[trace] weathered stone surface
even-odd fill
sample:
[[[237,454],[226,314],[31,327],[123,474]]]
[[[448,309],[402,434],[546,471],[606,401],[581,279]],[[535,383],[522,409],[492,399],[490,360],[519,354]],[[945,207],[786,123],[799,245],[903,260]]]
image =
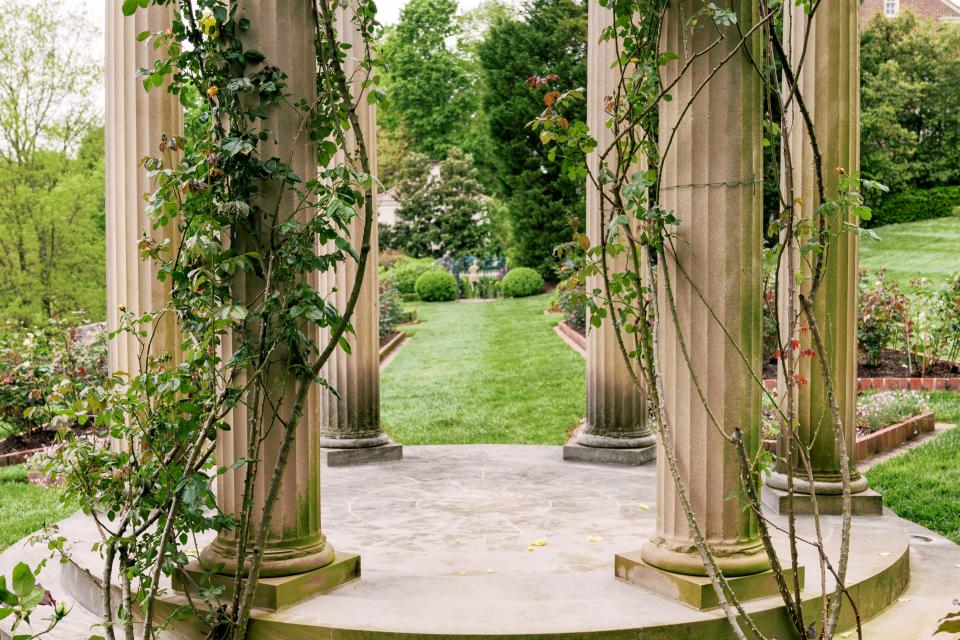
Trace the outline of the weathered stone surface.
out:
[[[608,447],[615,449],[649,447],[656,442],[647,424],[647,404],[645,395],[636,385],[631,370],[619,345],[613,314],[609,312],[599,327],[588,326],[586,339],[587,377],[586,419],[571,442],[595,448]],[[616,67],[617,49],[613,42],[601,40],[602,31],[613,24],[612,12],[592,1],[588,7],[589,14],[588,55],[587,122],[598,143],[598,148],[586,157],[593,176],[600,173],[600,156],[606,153],[617,137],[617,130],[606,127],[608,101],[617,91],[620,75]],[[604,229],[615,213],[607,198],[588,179],[586,199],[586,234],[595,242],[605,233]],[[614,453],[608,455],[592,452],[580,452],[574,447],[564,454],[565,460],[588,460],[599,463],[630,464],[646,462],[654,458],[634,455],[630,459],[640,462],[626,462],[626,455]],[[586,284],[587,291],[604,290],[604,281],[600,275],[590,275]],[[637,336],[621,332],[621,337],[628,350],[636,350]],[[626,256],[612,259],[611,269],[618,271],[627,269]],[[607,168],[615,171],[618,155],[615,149],[606,161]],[[627,446],[617,441],[632,441]]]
[[[762,503],[780,516],[789,513],[791,501],[793,505],[793,512],[797,515],[813,515],[813,508],[810,495],[794,492],[792,499],[786,491],[765,485],[762,490]],[[881,494],[869,489],[851,495],[852,505],[852,514],[858,516],[883,516],[883,499]],[[816,498],[819,515],[841,515],[843,507],[842,496],[834,494],[817,494]]]
[[[792,3],[785,5],[784,47],[794,69],[802,58],[804,62],[797,77],[798,88],[813,124],[822,161],[823,192],[828,200],[837,201],[844,197],[840,168],[851,175],[859,172],[859,32],[856,3],[847,2],[822,3],[811,22],[803,7]],[[847,452],[849,473],[855,493],[867,488],[856,467],[857,325],[858,239],[853,230],[858,221],[850,215],[828,214],[831,238],[823,270],[822,282],[812,302],[813,314],[824,341]],[[788,295],[781,295],[779,302],[780,335],[784,345],[799,340],[797,374],[805,381],[793,388],[796,411],[796,434],[809,452],[809,462],[818,490],[841,481],[842,473],[825,379],[818,358],[799,355],[815,347],[806,317],[791,318]],[[813,145],[796,99],[784,113],[784,148],[790,150],[790,163],[784,162],[782,181],[794,189],[787,197],[794,202],[796,218],[811,226],[816,226],[814,213],[821,204]],[[810,296],[814,258],[802,257],[800,245],[793,243],[783,260],[792,259],[808,278],[798,287],[793,309],[799,311],[799,294]],[[779,397],[785,402],[787,387],[784,369],[778,366]],[[785,293],[794,276],[787,268],[781,269],[780,290]],[[780,474],[786,473],[781,464],[792,464],[799,474],[805,474],[805,466],[794,453],[794,459],[781,463]],[[794,321],[798,322],[792,336],[788,331]]]
[[[143,196],[155,189],[141,160],[145,157],[161,157],[160,145],[164,137],[183,135],[183,110],[176,95],[170,94],[165,86],[146,91],[137,73],[138,68],[151,68],[164,52],[146,43],[136,43],[136,35],[144,31],[164,32],[171,26],[171,7],[158,5],[138,10],[133,16],[123,17],[120,2],[106,2],[106,38],[105,163],[106,197],[105,201],[107,320],[108,331],[114,331],[120,326],[121,306],[137,316],[160,309],[170,300],[170,283],[157,280],[159,264],[152,260],[142,260],[137,243],[145,234],[158,242],[177,242],[178,234],[175,220],[156,230],[146,211],[147,203]],[[109,368],[111,373],[121,371],[135,374],[140,370],[141,346],[136,335],[122,334],[109,341]],[[178,348],[178,334],[174,315],[168,313],[157,321],[155,337],[150,341],[151,356],[158,357],[166,353],[176,356]]]
[[[334,467],[400,461],[403,457],[403,445],[392,443],[375,447],[336,449],[330,448],[321,448],[321,461],[325,466]]]
[[[600,464],[631,465],[643,465],[656,459],[656,445],[639,448],[623,448],[591,447],[582,445],[572,439],[563,448],[563,459],[567,461]]]
[[[303,601],[279,613],[259,611],[254,614],[257,635],[275,640],[319,639],[362,640],[428,637],[438,640],[464,640],[481,637],[569,640],[619,640],[689,638],[734,639],[728,623],[715,611],[703,611],[615,579],[612,561],[617,550],[636,550],[655,530],[655,472],[651,465],[637,467],[580,465],[563,462],[555,446],[441,446],[405,448],[405,463],[324,469],[323,477],[325,530],[343,548],[363,553],[363,578],[325,595]],[[937,618],[930,611],[948,611],[960,587],[960,547],[891,515],[881,518],[855,518],[848,585],[865,620],[882,613],[896,618],[912,610],[912,626],[883,640],[917,640],[930,638]],[[74,558],[83,565],[50,563],[41,577],[44,586],[73,604],[94,608],[100,599],[96,582],[103,561],[90,545],[99,538],[90,520],[79,514],[60,524],[61,533],[73,542]],[[768,637],[791,637],[779,597],[745,603]],[[936,540],[910,583],[912,602],[897,602],[909,579],[908,526]],[[837,558],[840,518],[822,518],[829,557]],[[29,552],[18,545],[0,554],[0,573],[7,572]],[[801,565],[817,567],[816,551],[802,544]],[[184,599],[165,595],[157,614],[166,615]],[[850,608],[844,606],[840,631],[845,633],[854,624]],[[809,616],[819,604],[812,588],[805,597]],[[90,629],[78,628],[75,635],[56,640],[86,640]],[[802,536],[812,536],[811,518],[800,519]],[[55,577],[60,571],[71,573],[67,592]],[[775,533],[775,545],[786,558],[785,538]],[[771,515],[782,526],[785,519]]]
[[[331,564],[303,573],[287,576],[259,579],[254,596],[254,607],[274,611],[283,610],[315,596],[329,592],[346,584],[360,579],[361,574],[360,555],[337,553]],[[190,580],[184,580],[180,574],[174,574],[172,587],[182,593],[196,593],[196,585],[225,587],[224,598],[230,598],[233,594],[233,576],[204,573],[197,563],[192,563],[185,568]]]
[[[678,220],[659,267],[658,305],[664,315],[659,325],[658,353],[663,377],[663,404],[669,432],[661,431],[658,455],[658,534],[642,549],[645,563],[681,573],[704,573],[699,554],[691,552],[695,540],[667,461],[666,434],[689,497],[690,506],[723,572],[729,576],[763,572],[770,568],[759,540],[755,516],[744,506],[737,449],[727,439],[739,427],[748,455],[759,449],[761,349],[762,215],[762,90],[750,55],[759,56],[763,42],[754,35],[742,47],[740,34],[750,32],[757,17],[755,2],[737,0],[728,5],[737,15],[736,25],[692,28],[688,19],[704,7],[702,0],[671,1],[661,33],[661,48],[680,56],[662,66],[663,82],[671,87],[672,100],[659,106],[663,208],[674,211]]]
[[[711,609],[719,606],[719,601],[710,579],[705,577],[680,574],[656,568],[644,562],[640,551],[630,553],[618,554],[615,560],[615,573],[617,578],[628,583],[681,602],[699,610]],[[751,575],[728,578],[728,583],[736,596],[742,602],[779,595],[777,583],[772,570]],[[788,582],[792,583],[793,569],[788,569],[784,572]],[[800,566],[800,585],[804,585],[804,568]]]

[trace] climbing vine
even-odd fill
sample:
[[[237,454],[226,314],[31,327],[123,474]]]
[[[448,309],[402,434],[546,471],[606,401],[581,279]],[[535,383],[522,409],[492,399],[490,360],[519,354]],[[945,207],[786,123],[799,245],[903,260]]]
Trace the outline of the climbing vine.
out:
[[[610,11],[611,24],[601,34],[601,42],[614,49],[615,89],[603,98],[607,144],[583,122],[568,119],[569,106],[585,99],[583,88],[561,89],[564,79],[553,76],[530,78],[530,84],[544,90],[545,110],[531,122],[551,158],[561,158],[567,174],[584,179],[599,193],[601,228],[594,238],[575,228],[574,241],[559,250],[584,255],[584,265],[571,281],[574,286],[598,278],[601,284],[583,293],[594,328],[608,321],[615,329],[616,340],[637,387],[646,397],[691,535],[722,608],[737,637],[765,637],[743,607],[720,568],[691,504],[690,492],[673,448],[674,427],[664,405],[664,363],[657,349],[659,327],[673,326],[683,359],[671,366],[684,367],[715,431],[736,451],[740,469],[740,498],[756,518],[762,543],[797,638],[832,638],[838,625],[841,601],[848,600],[856,614],[856,604],[845,590],[852,510],[849,457],[823,330],[813,310],[831,250],[859,230],[856,221],[869,218],[860,189],[875,186],[844,167],[824,168],[816,132],[798,84],[799,64],[787,58],[782,42],[784,16],[792,1],[763,0],[739,3],[671,3],[666,0],[598,0],[602,11]],[[785,529],[790,545],[789,566],[784,566],[773,548],[773,533],[783,528],[761,510],[759,482],[774,460],[743,429],[744,425],[726,423],[707,399],[690,354],[675,299],[678,283],[691,290],[752,374],[754,383],[766,394],[760,375],[677,255],[679,214],[664,204],[664,161],[676,151],[678,122],[665,128],[660,121],[662,105],[677,98],[681,81],[692,87],[688,101],[676,107],[681,122],[695,99],[727,63],[745,58],[762,81],[764,146],[782,143],[783,182],[778,193],[779,214],[769,222],[768,236],[776,242],[768,257],[778,265],[773,305],[786,307],[786,326],[776,326],[782,376],[788,386],[777,406],[782,426],[782,459],[799,458],[802,479],[814,485],[809,446],[797,434],[798,410],[793,399],[797,388],[809,382],[800,374],[801,359],[812,360],[825,381],[827,408],[842,470],[843,523],[839,559],[827,556],[814,494],[810,496],[817,535],[810,541],[799,536],[791,500]],[[794,125],[803,128],[814,158],[816,202],[803,204],[798,185],[792,184],[792,156],[802,151],[790,149],[782,114],[795,106],[802,116]],[[802,609],[798,545],[812,545],[819,557],[822,612],[812,620]],[[685,51],[665,50],[663,43],[667,16],[679,24]],[[716,49],[723,59],[704,76],[691,80],[693,63]],[[820,0],[792,0],[811,22],[820,7]],[[712,41],[705,48],[691,51],[694,33],[706,29]],[[836,170],[840,187],[830,193],[823,172]],[[788,493],[794,494],[794,469],[786,464]],[[663,80],[669,63],[678,69],[670,81]],[[801,333],[808,333],[809,348],[801,348]],[[736,8],[753,16],[742,24]],[[765,178],[780,183],[779,175]]]
[[[132,338],[138,350],[136,370],[113,372],[105,385],[88,388],[67,413],[81,424],[93,422],[110,436],[111,444],[79,438],[49,457],[46,471],[66,477],[66,492],[92,518],[101,537],[103,636],[153,639],[173,621],[189,616],[204,621],[212,638],[245,639],[271,521],[296,432],[312,389],[329,386],[319,373],[336,348],[344,348],[370,252],[375,177],[358,110],[379,98],[376,83],[378,25],[372,0],[320,0],[306,3],[314,20],[316,83],[306,95],[295,95],[298,79],[254,47],[259,27],[244,12],[244,3],[221,0],[124,0],[121,12],[169,10],[169,30],[139,33],[136,41],[160,54],[155,64],[138,72],[145,90],[176,95],[190,112],[188,132],[170,130],[142,165],[154,186],[146,207],[156,229],[176,229],[172,241],[145,234],[137,247],[170,291],[170,303],[139,315],[121,307],[120,322],[110,339]],[[184,569],[200,548],[200,534],[230,529],[237,540],[231,591],[204,578],[195,581]],[[347,261],[356,262],[358,275],[345,308],[337,310],[318,289],[319,275],[339,268]],[[211,477],[236,472],[244,480],[240,514],[219,511]],[[242,430],[246,453],[228,467],[214,455],[218,433]],[[172,576],[191,586],[187,604],[174,609],[160,600]],[[293,156],[297,147],[315,151],[316,175],[298,175]],[[364,44],[351,47],[337,31],[339,12],[346,12]],[[263,440],[280,433],[276,459],[264,459]],[[254,500],[254,479],[260,472],[267,478],[263,503]],[[360,238],[348,236],[348,225],[358,215],[363,221]],[[175,349],[166,350],[171,317],[175,320]]]

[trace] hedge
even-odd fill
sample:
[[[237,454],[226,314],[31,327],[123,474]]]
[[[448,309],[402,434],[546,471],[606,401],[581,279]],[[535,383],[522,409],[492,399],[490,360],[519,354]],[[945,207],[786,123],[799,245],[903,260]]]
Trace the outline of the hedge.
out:
[[[960,205],[960,186],[947,186],[924,189],[918,189],[908,190],[885,198],[879,208],[875,209],[871,220],[866,222],[864,226],[874,227],[889,224],[910,222],[935,218],[952,216]]]

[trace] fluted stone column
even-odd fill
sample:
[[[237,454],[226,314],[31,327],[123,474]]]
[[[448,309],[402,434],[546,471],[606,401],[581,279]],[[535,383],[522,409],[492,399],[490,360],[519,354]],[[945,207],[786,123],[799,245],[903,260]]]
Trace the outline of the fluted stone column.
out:
[[[654,459],[656,454],[656,438],[648,428],[646,398],[636,387],[617,341],[613,319],[608,315],[599,328],[588,325],[587,348],[587,418],[564,449],[565,460],[638,465]],[[616,45],[611,41],[601,41],[602,31],[614,23],[612,11],[595,0],[590,0],[588,8],[588,56],[587,123],[598,142],[598,148],[586,158],[592,175],[598,175],[600,156],[614,141],[616,133],[605,125],[610,117],[605,106],[617,95],[620,74],[615,65],[617,58]],[[601,194],[588,179],[586,201],[586,233],[593,243],[599,242],[606,220],[611,219],[611,205],[602,206]],[[590,276],[586,288],[591,291],[604,286],[602,276]],[[626,268],[626,259],[621,257],[612,261],[612,268],[618,270]],[[611,152],[606,164],[615,170],[616,154]],[[630,351],[630,336],[624,333],[623,337]]]
[[[759,538],[755,516],[744,506],[736,448],[719,433],[741,428],[748,455],[759,449],[760,387],[754,378],[761,370],[762,93],[760,80],[744,48],[722,63],[740,41],[739,29],[746,33],[757,20],[753,1],[735,0],[730,4],[738,16],[738,25],[718,26],[708,23],[691,30],[686,21],[706,5],[706,0],[672,0],[661,35],[661,48],[679,54],[663,68],[664,85],[672,82],[687,63],[691,64],[660,108],[662,203],[679,218],[659,272],[659,356],[662,372],[665,416],[672,434],[672,449],[695,516],[722,573],[733,580],[741,599],[775,593],[776,588]],[[656,535],[637,553],[618,556],[616,565],[618,577],[703,608],[713,595],[704,567],[668,464],[662,435],[658,463]],[[666,289],[666,277],[670,277],[678,318],[675,326]],[[720,425],[713,424],[697,390],[691,368],[708,406]],[[762,41],[756,37],[747,43],[758,60]],[[681,349],[681,334],[691,360],[689,368]],[[725,38],[711,48],[721,32]]]
[[[378,253],[376,216],[370,238],[370,254],[359,297],[352,320],[354,333],[346,336],[351,353],[338,349],[332,354],[321,375],[338,392],[322,391],[315,419],[319,421],[323,461],[332,466],[400,460],[403,447],[392,442],[382,429],[380,420],[379,357],[379,295],[377,275]],[[358,117],[371,162],[372,173],[376,175],[376,120],[375,105],[368,102],[361,84],[366,72],[357,70],[364,52],[363,36],[353,21],[353,9],[337,6],[337,33],[341,40],[350,44],[344,64],[347,77],[357,77],[352,88],[358,108]],[[320,289],[342,313],[345,309],[358,275],[357,263],[349,258],[336,271],[321,274]],[[349,241],[359,250],[364,224],[363,212],[359,211],[349,224]],[[353,149],[356,145],[354,132],[347,132],[347,147]],[[333,162],[340,164],[344,163],[344,155],[340,151]],[[321,330],[321,343],[325,342],[329,331]],[[377,209],[377,198],[374,190],[374,216]]]
[[[308,135],[300,135],[302,115],[294,106],[302,100],[310,105],[316,98],[316,64],[314,44],[314,23],[311,0],[287,0],[275,3],[256,0],[238,0],[238,17],[248,17],[251,27],[242,34],[245,47],[259,49],[266,57],[266,63],[287,73],[285,92],[291,94],[283,104],[274,107],[262,127],[274,134],[259,144],[261,156],[289,159],[291,171],[304,178],[317,174],[316,147]],[[282,481],[281,493],[272,515],[264,556],[262,577],[315,576],[318,569],[324,571],[343,564],[321,530],[320,487],[320,432],[308,417],[319,399],[316,386],[311,390],[305,413],[297,425],[294,443]],[[272,382],[275,408],[264,409],[265,433],[254,483],[252,521],[254,532],[261,528],[263,505],[281,444],[283,428],[276,418],[289,419],[297,381],[286,370],[287,353],[277,348],[265,378]],[[231,414],[232,430],[218,433],[218,464],[228,469],[235,460],[248,457],[247,447],[253,408],[240,403]],[[221,567],[220,571],[229,574],[235,570],[236,539],[233,531],[224,530],[201,554],[201,561],[207,568]],[[222,510],[229,514],[241,513],[245,465],[218,477],[218,499]],[[336,581],[305,577],[305,583],[274,581],[258,586],[258,592],[276,588],[282,593],[276,599],[299,598],[336,585]],[[254,272],[243,272],[234,277],[234,294],[242,300],[254,300],[264,289],[264,280]],[[308,217],[313,213],[300,208],[293,193],[287,190],[280,201],[278,224],[293,215]],[[280,186],[271,182],[262,189],[260,202],[269,211],[275,206]],[[236,242],[238,252],[254,244],[249,234],[238,231]],[[265,231],[271,222],[264,213],[259,221]],[[283,589],[292,589],[293,595],[283,595]],[[227,357],[233,347],[226,344]],[[243,385],[243,375],[235,384]]]
[[[802,55],[803,63],[796,80],[812,122],[821,156],[826,198],[833,200],[841,198],[839,167],[852,174],[859,172],[859,27],[857,6],[848,2],[832,2],[819,5],[811,25],[802,7],[785,5],[784,47],[795,70]],[[844,430],[853,490],[855,513],[882,514],[881,496],[867,489],[867,482],[856,469],[855,450],[857,379],[857,334],[858,239],[849,226],[856,219],[834,215],[831,220],[831,238],[822,283],[813,302],[814,314],[824,341]],[[823,373],[818,359],[808,354],[814,347],[808,324],[801,314],[796,335],[788,335],[790,320],[785,294],[780,304],[780,321],[783,343],[789,345],[795,337],[800,342],[797,371],[802,378],[793,395],[797,412],[796,432],[802,444],[810,449],[809,457],[820,513],[841,513],[842,473]],[[814,213],[820,204],[817,186],[814,154],[808,129],[804,123],[797,99],[793,99],[785,115],[784,135],[789,142],[796,214],[815,226]],[[811,494],[806,467],[794,453],[793,460],[781,462],[778,472],[768,477],[767,486],[780,491],[766,492],[767,503],[779,510],[785,509],[787,482],[785,463],[794,466],[794,491]],[[810,277],[815,254],[802,255],[794,245],[794,260]],[[805,498],[793,501],[796,512],[810,512],[810,501]],[[786,396],[785,372],[779,367],[780,399]],[[786,292],[792,276],[783,269],[780,290]],[[809,296],[809,279],[799,288]],[[789,86],[785,84],[783,94],[789,95]],[[793,306],[800,313],[799,299]]]
[[[145,157],[162,157],[165,162],[171,158],[160,150],[163,138],[182,135],[183,124],[182,109],[178,99],[163,88],[146,91],[137,75],[138,68],[151,68],[161,54],[151,44],[136,41],[137,33],[165,31],[171,24],[170,8],[155,6],[137,11],[133,16],[123,17],[120,0],[108,0],[106,7],[105,83],[106,87],[105,113],[106,235],[107,324],[110,331],[118,329],[122,308],[136,315],[160,310],[170,301],[170,283],[157,280],[158,265],[152,260],[143,260],[138,249],[138,241],[146,234],[159,244],[165,240],[177,241],[176,221],[155,230],[146,210],[145,196],[155,189],[141,161]],[[122,333],[109,343],[109,368],[112,373],[122,371],[134,375],[141,370],[141,346],[134,336]],[[176,357],[179,342],[175,317],[167,313],[158,320],[149,356],[160,357],[167,353]]]

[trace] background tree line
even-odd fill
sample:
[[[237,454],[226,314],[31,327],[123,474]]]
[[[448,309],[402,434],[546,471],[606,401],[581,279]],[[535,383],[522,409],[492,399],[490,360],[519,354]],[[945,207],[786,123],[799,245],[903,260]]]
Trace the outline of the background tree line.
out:
[[[0,5],[4,19],[0,24],[0,319],[28,324],[81,312],[98,321],[105,316],[103,131],[100,122],[101,67],[91,54],[91,41],[97,41],[97,31],[82,15],[19,0],[4,0]]]
[[[582,0],[530,0],[516,7],[501,0],[489,0],[472,11],[458,15],[458,0],[409,0],[397,25],[387,29],[382,46],[387,66],[382,83],[389,100],[378,110],[380,178],[400,195],[400,224],[382,234],[384,244],[417,257],[506,257],[512,266],[535,267],[547,280],[559,277],[554,247],[571,239],[572,221],[583,221],[583,186],[562,175],[527,125],[543,107],[542,92],[528,85],[529,77],[556,74],[565,88],[586,85],[586,3]],[[8,18],[0,27],[0,320],[28,324],[80,313],[96,321],[104,317],[103,137],[100,116],[101,68],[88,47],[98,32],[84,17],[34,6],[25,0],[0,0],[0,8]],[[960,46],[960,27],[921,20],[908,13],[892,20],[878,15],[862,33],[862,169],[864,176],[890,186],[890,193],[875,201],[875,225],[952,213],[960,203]]]

